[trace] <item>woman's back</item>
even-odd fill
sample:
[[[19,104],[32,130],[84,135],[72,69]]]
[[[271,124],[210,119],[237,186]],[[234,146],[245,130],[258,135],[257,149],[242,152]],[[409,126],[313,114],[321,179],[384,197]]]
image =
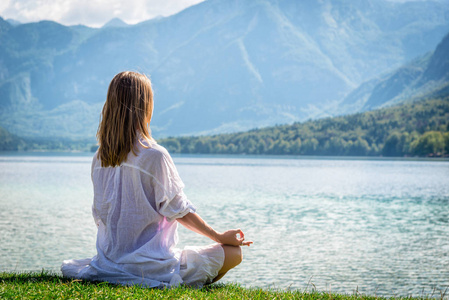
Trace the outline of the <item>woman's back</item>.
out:
[[[97,242],[97,259],[93,266],[99,271],[110,270],[118,279],[120,274],[128,276],[132,274],[138,277],[142,274],[151,274],[151,279],[163,282],[170,282],[173,275],[179,271],[180,250],[176,249],[177,238],[176,234],[177,224],[174,218],[181,217],[195,209],[182,192],[183,184],[178,174],[171,158],[165,149],[155,143],[148,148],[144,148],[137,142],[138,147],[137,156],[130,152],[125,162],[117,167],[101,167],[101,163],[95,154],[92,164],[92,178],[94,189],[93,216],[98,227]],[[86,274],[89,279],[92,274]]]
[[[148,258],[149,253],[156,259],[167,259],[173,256],[171,249],[176,243],[174,233],[176,229],[177,223],[172,221],[177,217],[181,217],[194,209],[186,197],[173,199],[175,195],[179,194],[184,186],[176,170],[170,157],[164,148],[154,143],[150,148],[143,148],[136,142],[139,147],[137,157],[133,153],[129,154],[127,160],[117,167],[101,167],[101,163],[95,155],[92,165],[92,179],[94,187],[94,196],[93,213],[100,230],[101,242],[99,246],[109,260],[119,263],[126,263],[129,259],[135,260],[137,256],[143,255]],[[130,253],[133,258],[127,258]]]

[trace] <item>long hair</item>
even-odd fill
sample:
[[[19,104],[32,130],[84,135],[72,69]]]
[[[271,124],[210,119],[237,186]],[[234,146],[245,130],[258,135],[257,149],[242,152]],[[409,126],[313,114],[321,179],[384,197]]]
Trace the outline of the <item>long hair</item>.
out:
[[[112,167],[119,166],[126,158],[130,151],[137,155],[137,149],[134,144],[138,142],[144,147],[149,147],[149,142],[148,145],[142,143],[141,138],[147,141],[152,141],[149,125],[152,115],[154,105],[153,102],[153,94],[150,80],[144,75],[139,73],[126,71],[117,74],[112,80],[109,86],[106,100],[101,115],[101,119],[97,133],[97,139],[99,143],[98,157],[101,161],[101,167]]]

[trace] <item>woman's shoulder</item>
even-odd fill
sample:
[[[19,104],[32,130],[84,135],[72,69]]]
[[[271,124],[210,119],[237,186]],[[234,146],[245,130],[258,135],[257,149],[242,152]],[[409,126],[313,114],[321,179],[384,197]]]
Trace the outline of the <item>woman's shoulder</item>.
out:
[[[170,155],[166,149],[162,146],[155,142],[153,142],[149,145],[145,145],[145,147],[141,145],[140,145],[139,149],[139,153],[142,153],[142,155],[155,156],[161,157],[166,156],[170,156]]]
[[[147,165],[149,164],[160,163],[161,161],[165,161],[172,162],[172,159],[169,153],[164,147],[160,145],[155,142],[153,142],[148,146],[144,146],[140,145],[138,151],[137,155],[138,161]]]
[[[97,149],[92,158],[91,167],[92,170],[102,165],[101,164],[99,157],[99,150]]]

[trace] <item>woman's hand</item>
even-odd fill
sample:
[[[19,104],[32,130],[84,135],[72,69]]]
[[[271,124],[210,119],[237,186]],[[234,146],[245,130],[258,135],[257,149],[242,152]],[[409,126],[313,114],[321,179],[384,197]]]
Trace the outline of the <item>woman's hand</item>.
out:
[[[219,233],[217,237],[217,242],[218,242],[225,245],[240,246],[249,246],[254,242],[250,241],[245,241],[244,234],[240,229],[232,229],[234,230],[230,230],[223,232],[225,233]]]
[[[249,246],[254,242],[250,241],[245,242],[243,232],[239,229],[229,230],[222,233],[219,233],[207,224],[198,214],[194,213],[189,213],[181,218],[176,219],[178,222],[187,228],[193,231],[203,235],[217,242],[225,245],[240,246]]]

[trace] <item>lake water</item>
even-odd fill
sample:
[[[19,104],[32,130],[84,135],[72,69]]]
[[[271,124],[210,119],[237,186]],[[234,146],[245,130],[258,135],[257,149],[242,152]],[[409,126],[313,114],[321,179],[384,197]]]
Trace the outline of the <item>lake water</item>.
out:
[[[352,293],[356,290],[363,293],[391,296],[396,295],[439,295],[449,284],[449,161],[441,161],[293,158],[229,156],[175,156],[174,160],[186,186],[185,192],[196,206],[199,214],[218,230],[240,227],[255,245],[244,249],[244,262],[223,279],[254,287],[309,290],[314,287],[319,290]],[[91,154],[67,155],[4,155],[0,155],[0,271],[58,270],[63,259],[95,256],[95,239],[96,229],[91,215],[92,189],[90,178]],[[180,246],[208,244],[208,239],[180,228]]]

